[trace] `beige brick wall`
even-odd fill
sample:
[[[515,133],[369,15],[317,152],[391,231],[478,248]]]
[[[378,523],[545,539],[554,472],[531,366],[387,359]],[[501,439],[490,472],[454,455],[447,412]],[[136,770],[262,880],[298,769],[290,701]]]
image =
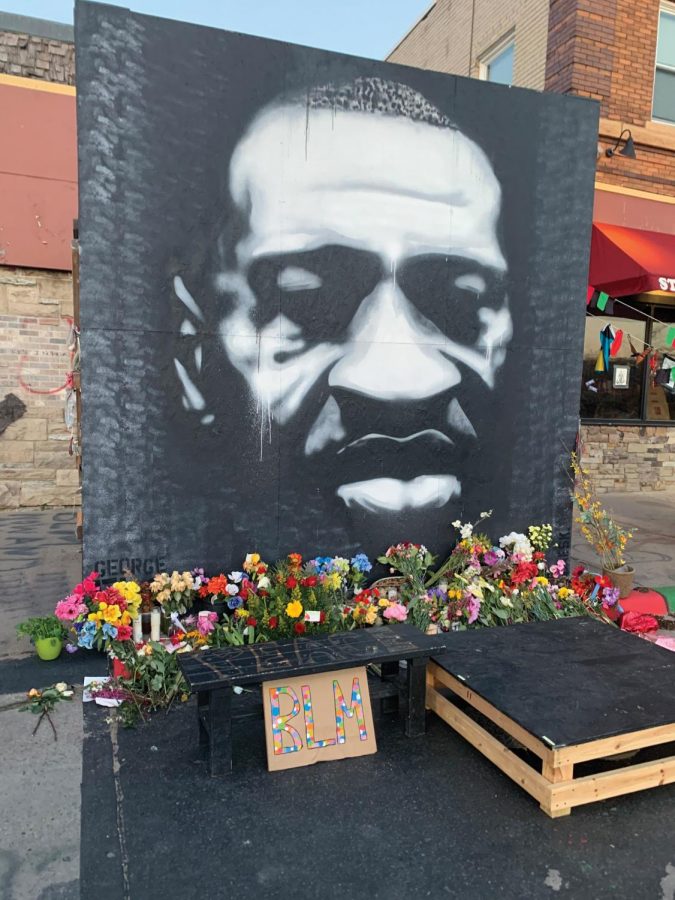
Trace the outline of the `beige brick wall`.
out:
[[[0,435],[0,509],[37,506],[58,506],[80,504],[78,476],[74,458],[68,454],[70,435],[64,424],[65,388],[53,393],[37,393],[56,389],[63,385],[71,366],[67,342],[69,323],[73,313],[72,280],[70,273],[0,267],[0,401],[10,392],[20,398],[27,407],[27,412]]]
[[[424,18],[417,23],[388,57],[388,61],[466,76],[478,76],[480,61],[508,33],[513,32],[515,40],[514,85],[543,90],[545,79],[549,8],[549,0],[440,0],[434,6]]]
[[[582,463],[592,476],[594,484],[599,492],[617,491],[634,492],[645,490],[663,490],[675,488],[675,429],[662,427],[640,426],[612,425],[584,425],[581,429]]]
[[[75,83],[75,52],[73,43],[24,33],[0,31],[0,72],[21,77],[38,78],[54,82],[72,85]]]

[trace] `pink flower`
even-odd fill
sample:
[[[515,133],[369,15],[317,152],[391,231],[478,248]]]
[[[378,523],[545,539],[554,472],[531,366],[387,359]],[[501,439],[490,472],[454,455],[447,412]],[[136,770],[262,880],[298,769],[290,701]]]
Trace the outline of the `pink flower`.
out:
[[[383,616],[386,619],[402,622],[406,620],[408,613],[406,607],[399,603],[394,603],[385,609]]]
[[[557,578],[564,576],[566,564],[564,560],[560,559],[556,563],[550,566],[549,570],[552,575]]]
[[[468,624],[472,624],[477,620],[480,610],[480,601],[471,594],[466,595],[466,608],[468,616]]]
[[[55,613],[56,617],[63,621],[73,621],[87,612],[87,606],[79,597],[73,594],[56,604]]]
[[[207,612],[206,614],[202,613],[198,616],[197,623],[197,628],[200,633],[205,636],[213,631],[219,615],[215,612]]]

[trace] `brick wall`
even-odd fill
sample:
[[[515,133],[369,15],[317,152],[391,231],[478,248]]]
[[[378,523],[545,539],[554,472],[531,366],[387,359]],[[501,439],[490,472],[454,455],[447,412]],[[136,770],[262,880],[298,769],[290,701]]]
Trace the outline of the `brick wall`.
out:
[[[54,82],[72,85],[75,83],[75,52],[73,43],[34,35],[9,31],[0,31],[0,73],[32,78],[39,78]]]
[[[72,280],[69,273],[0,267],[0,401],[10,393],[18,397],[27,407],[25,414],[7,427],[0,437],[0,508],[80,504],[78,475],[74,459],[68,452],[70,437],[64,421],[66,391],[62,389],[55,393],[37,393],[56,389],[63,385],[71,367],[67,341],[69,326],[73,311]]]
[[[675,127],[652,121],[652,97],[660,0],[551,0],[550,17],[550,36],[548,48],[545,85],[547,90],[590,97],[599,101],[601,109],[600,142],[603,151],[598,160],[598,180],[610,184],[675,197]],[[637,159],[633,160],[618,156],[608,159],[603,150],[614,145],[623,128],[630,128],[636,145]]]
[[[492,0],[438,0],[434,6],[424,18],[417,23],[388,57],[388,61],[456,74],[478,76],[480,59],[498,42],[511,31],[515,34],[514,84],[535,89],[544,89],[548,17],[548,0],[503,0],[499,4]]]
[[[19,398],[26,407],[25,413],[0,433],[0,509],[41,506],[80,505],[77,467],[68,452],[70,437],[64,419],[66,392],[62,387],[71,368],[67,340],[73,309],[71,273],[0,266],[0,406],[9,393]],[[0,73],[74,85],[74,45],[71,41],[25,33],[20,30],[3,30],[0,26]],[[64,27],[38,22],[50,32],[61,32]],[[27,20],[2,14],[2,19],[13,18],[21,29]]]
[[[645,426],[626,426],[614,424],[610,425],[585,425],[581,427],[582,462],[593,477],[593,481],[599,492],[617,491],[634,492],[645,490],[658,490],[675,489],[675,429]]]

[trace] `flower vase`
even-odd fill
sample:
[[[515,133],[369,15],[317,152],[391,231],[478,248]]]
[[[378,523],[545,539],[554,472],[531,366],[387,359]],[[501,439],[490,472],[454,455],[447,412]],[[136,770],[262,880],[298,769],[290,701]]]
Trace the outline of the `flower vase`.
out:
[[[615,587],[619,589],[619,599],[624,599],[629,596],[633,589],[634,576],[635,572],[634,568],[628,564],[612,570],[603,568],[603,576],[607,577]]]
[[[54,637],[47,637],[49,638],[36,639],[34,643],[37,654],[39,658],[45,661],[55,660],[61,653],[63,645],[62,639]]]

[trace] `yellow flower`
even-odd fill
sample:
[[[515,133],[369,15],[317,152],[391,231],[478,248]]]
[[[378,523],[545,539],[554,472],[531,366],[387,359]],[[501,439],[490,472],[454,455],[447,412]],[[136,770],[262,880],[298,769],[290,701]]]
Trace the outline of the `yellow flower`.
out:
[[[536,582],[540,585],[545,585],[543,586],[549,585],[549,579],[543,576],[540,576],[536,578]]]
[[[382,608],[386,608],[390,605],[390,601],[389,600],[385,598],[381,598],[378,602],[378,606]]]
[[[341,578],[338,572],[328,573],[323,584],[330,589],[336,590],[340,588],[341,584]]]
[[[235,610],[235,615],[240,618],[247,617],[248,615],[248,610],[242,607],[240,607]]]
[[[120,581],[113,584],[112,586],[117,592],[123,596],[128,605],[136,602],[140,603],[140,587],[138,583],[131,581]]]
[[[377,609],[374,607],[369,607],[366,613],[365,618],[367,624],[373,625],[377,619]]]
[[[303,612],[303,605],[299,601],[295,600],[288,603],[286,607],[285,611],[288,616],[292,618],[298,618]]]
[[[574,592],[566,587],[561,587],[558,592],[558,598],[563,600],[570,596]]]
[[[34,688],[32,688],[28,693],[28,697],[32,699],[33,698],[38,698],[41,696],[41,692],[38,690]]]
[[[100,607],[105,621],[111,624],[116,624],[122,614],[120,608],[117,604],[107,605],[101,602]]]

